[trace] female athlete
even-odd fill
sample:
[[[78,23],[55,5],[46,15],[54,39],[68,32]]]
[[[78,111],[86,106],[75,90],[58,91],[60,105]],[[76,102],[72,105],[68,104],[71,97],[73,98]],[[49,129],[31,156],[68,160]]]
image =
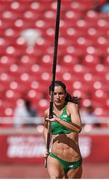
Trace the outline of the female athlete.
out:
[[[70,179],[73,178],[81,178],[82,174],[82,159],[79,147],[78,141],[78,137],[80,132],[82,128],[81,119],[80,119],[78,103],[78,98],[73,97],[67,92],[66,87],[64,83],[60,81],[55,81],[54,93],[53,110],[53,118],[49,119],[49,109],[46,110],[44,116],[44,134],[45,142],[47,142],[48,122],[50,122],[51,126],[51,136],[50,151],[48,155],[46,152],[47,160],[47,167],[49,175],[51,179],[62,178]],[[51,92],[52,86],[51,84],[49,88],[49,93]]]

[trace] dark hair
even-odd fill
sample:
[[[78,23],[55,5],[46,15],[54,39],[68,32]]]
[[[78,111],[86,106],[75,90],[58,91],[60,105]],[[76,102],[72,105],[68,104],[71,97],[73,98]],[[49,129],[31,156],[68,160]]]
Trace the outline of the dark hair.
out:
[[[55,80],[54,86],[61,86],[64,90],[64,91],[66,94],[66,100],[65,98],[66,104],[68,102],[72,102],[76,104],[79,104],[79,98],[77,97],[72,96],[68,93],[66,89],[66,85],[61,81],[57,80],[56,82]],[[49,87],[49,95],[52,90],[53,84],[54,83],[51,83],[51,85]]]

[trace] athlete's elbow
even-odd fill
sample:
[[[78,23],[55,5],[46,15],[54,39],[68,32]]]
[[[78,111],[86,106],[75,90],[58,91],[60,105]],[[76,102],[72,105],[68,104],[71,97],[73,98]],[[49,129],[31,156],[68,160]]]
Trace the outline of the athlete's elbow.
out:
[[[80,133],[82,129],[83,128],[79,127],[77,129],[76,127],[76,132],[79,133]]]
[[[80,133],[82,131],[82,127],[81,127],[78,129],[78,133]]]

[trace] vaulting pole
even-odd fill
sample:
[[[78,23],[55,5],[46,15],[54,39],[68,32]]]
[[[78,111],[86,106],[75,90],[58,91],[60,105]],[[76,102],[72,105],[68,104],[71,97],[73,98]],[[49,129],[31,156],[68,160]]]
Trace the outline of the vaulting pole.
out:
[[[56,17],[55,32],[54,47],[53,61],[52,70],[52,78],[51,82],[52,86],[50,97],[50,101],[49,112],[49,118],[52,118],[53,116],[53,107],[54,91],[55,81],[56,71],[57,57],[58,43],[59,31],[60,15],[61,0],[57,0],[57,4]],[[47,139],[47,143],[46,147],[47,149],[47,153],[49,153],[50,139],[50,130],[51,130],[50,126],[50,122],[48,122],[48,130]],[[45,160],[45,167],[47,167],[47,157]]]

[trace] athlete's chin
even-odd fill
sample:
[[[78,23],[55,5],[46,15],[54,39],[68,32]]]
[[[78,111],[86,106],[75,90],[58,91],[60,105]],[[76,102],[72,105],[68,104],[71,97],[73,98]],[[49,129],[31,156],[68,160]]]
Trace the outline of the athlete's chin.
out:
[[[61,108],[59,107],[63,107],[63,103],[61,102],[55,102],[55,106]]]
[[[62,105],[62,103],[57,101],[56,100],[55,105],[58,106]]]

